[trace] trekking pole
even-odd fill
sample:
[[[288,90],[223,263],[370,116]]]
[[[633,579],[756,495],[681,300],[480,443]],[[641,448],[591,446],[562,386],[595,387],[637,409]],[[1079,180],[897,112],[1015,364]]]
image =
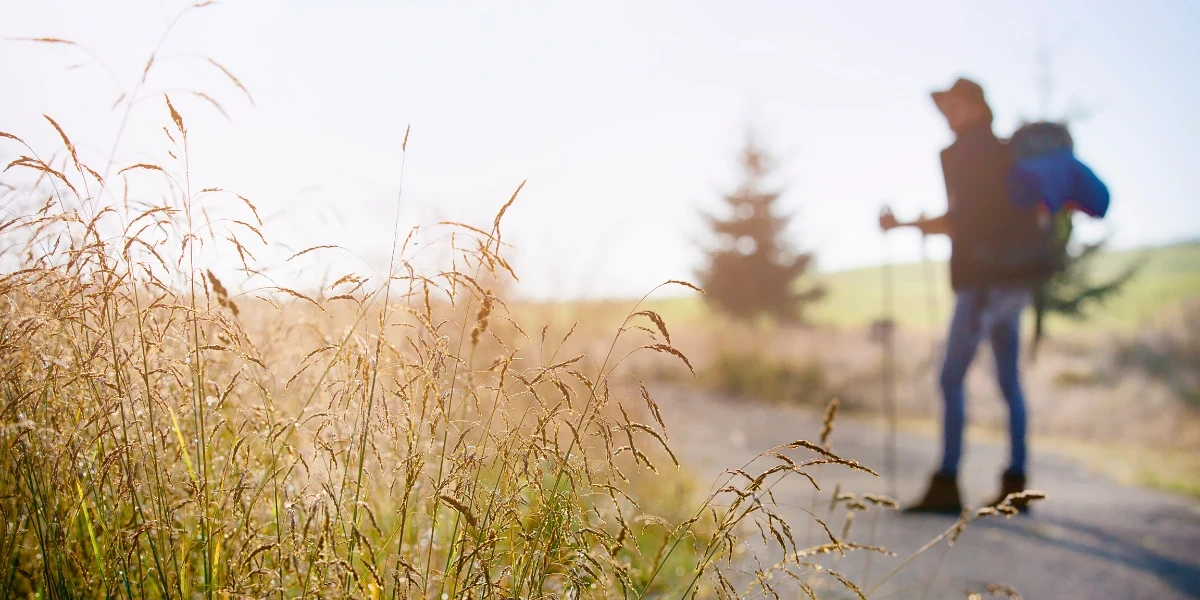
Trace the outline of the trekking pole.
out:
[[[885,448],[885,470],[888,482],[888,492],[890,496],[897,497],[896,489],[897,467],[896,457],[897,435],[897,421],[895,392],[894,363],[895,350],[894,345],[895,325],[895,303],[892,276],[892,270],[886,232],[882,243],[883,247],[882,276],[883,326],[881,338],[882,350],[881,381],[884,413],[888,423],[888,433]],[[890,215],[890,208],[884,206],[883,215]]]
[[[929,332],[932,340],[929,358],[931,377],[936,376],[937,371],[940,345],[937,333],[939,325],[939,306],[934,283],[934,272],[928,256],[927,242],[928,236],[923,234],[921,240],[921,257]]]
[[[934,289],[934,283],[933,279],[934,275],[932,264],[929,259],[927,244],[928,236],[923,234],[921,238],[921,258],[923,270],[923,275],[927,308],[928,323],[932,331],[936,331],[938,323],[938,304]]]

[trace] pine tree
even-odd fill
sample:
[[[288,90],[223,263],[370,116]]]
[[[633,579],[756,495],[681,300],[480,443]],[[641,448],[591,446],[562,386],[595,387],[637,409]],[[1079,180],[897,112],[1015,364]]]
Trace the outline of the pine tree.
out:
[[[1144,264],[1143,260],[1135,261],[1118,273],[1100,281],[1095,281],[1093,260],[1103,256],[1108,240],[1104,239],[1097,242],[1066,246],[1063,251],[1063,268],[1047,281],[1041,283],[1034,291],[1034,333],[1031,355],[1035,355],[1038,346],[1046,331],[1046,319],[1049,314],[1077,321],[1085,321],[1092,315],[1091,310],[1121,293],[1129,282],[1137,275]]]
[[[791,215],[781,214],[777,205],[781,192],[766,187],[766,180],[773,166],[769,156],[750,138],[742,154],[743,183],[733,192],[724,196],[728,216],[704,215],[715,237],[715,243],[707,249],[707,266],[698,274],[708,299],[717,309],[739,318],[751,318],[765,314],[786,322],[801,320],[804,306],[824,296],[824,289],[811,285],[802,290],[797,289],[798,282],[813,264],[813,253],[796,251],[786,238]]]

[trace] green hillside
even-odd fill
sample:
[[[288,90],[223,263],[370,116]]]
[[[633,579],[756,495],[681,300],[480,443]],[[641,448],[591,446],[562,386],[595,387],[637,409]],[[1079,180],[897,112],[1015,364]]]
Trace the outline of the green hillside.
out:
[[[1114,330],[1126,330],[1149,324],[1168,316],[1186,300],[1200,297],[1200,243],[1188,243],[1152,248],[1111,252],[1097,260],[1095,276],[1099,279],[1111,276],[1139,261],[1144,262],[1137,275],[1118,296],[1096,310],[1084,325],[1061,319],[1051,321],[1048,326],[1057,331],[1077,329],[1082,326]],[[900,264],[891,266],[897,321],[903,326],[917,329],[942,328],[948,318],[951,299],[946,264],[932,262],[926,266],[919,263]],[[815,323],[847,327],[863,327],[882,315],[882,267],[872,267],[818,275],[817,279],[826,284],[829,295],[812,309],[809,316]],[[682,323],[703,317],[707,310],[697,298],[660,299],[652,304],[671,322]],[[932,290],[935,313],[931,316],[927,288]],[[925,278],[927,272],[931,279],[927,287]]]
[[[1152,322],[1171,311],[1186,299],[1200,297],[1200,242],[1161,247],[1113,252],[1097,260],[1095,274],[1098,280],[1115,275],[1137,262],[1143,263],[1136,276],[1119,295],[1095,311],[1087,325],[1107,329],[1127,329]],[[844,326],[861,326],[878,317],[882,310],[883,271],[879,266],[821,275],[830,292],[825,301],[813,309],[811,316],[814,321]],[[933,262],[926,267],[918,263],[892,266],[892,275],[897,321],[909,327],[922,328],[929,326],[931,319],[927,289],[932,289],[936,314],[932,319],[940,328],[948,316],[951,299],[946,264]],[[1059,329],[1078,327],[1075,323],[1064,321],[1050,324]],[[925,278],[927,271],[932,284],[927,286]]]

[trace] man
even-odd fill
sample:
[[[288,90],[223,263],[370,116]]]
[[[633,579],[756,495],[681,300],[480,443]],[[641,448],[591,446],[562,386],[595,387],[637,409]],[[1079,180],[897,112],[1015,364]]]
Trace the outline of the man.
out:
[[[1015,266],[1011,256],[1020,255],[1023,241],[1040,226],[1036,212],[1015,207],[1007,197],[1005,182],[1011,163],[1007,147],[992,132],[993,114],[978,83],[959,78],[949,90],[932,93],[932,97],[957,139],[940,154],[948,200],[948,211],[941,216],[902,223],[886,211],[879,221],[884,231],[903,226],[917,227],[923,234],[949,234],[952,244],[951,283],[955,293],[955,304],[940,379],[944,405],[942,461],[923,498],[906,512],[960,513],[962,506],[957,481],[965,421],[964,379],[980,341],[988,338],[995,359],[998,382],[1009,409],[1010,464],[1001,477],[1000,492],[992,504],[1000,504],[1009,493],[1024,491],[1026,484],[1026,409],[1018,372],[1020,314],[1031,299],[1030,274]]]

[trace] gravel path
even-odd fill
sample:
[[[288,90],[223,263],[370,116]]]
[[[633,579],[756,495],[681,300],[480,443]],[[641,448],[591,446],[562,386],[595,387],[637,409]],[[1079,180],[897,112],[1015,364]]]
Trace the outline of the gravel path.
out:
[[[1111,599],[1115,600],[1200,598],[1200,503],[1190,499],[1117,483],[1088,471],[1066,458],[1033,449],[1030,487],[1045,491],[1049,498],[1036,506],[1032,516],[1009,519],[989,519],[972,524],[953,548],[936,547],[908,567],[872,598],[966,598],[968,589],[985,593],[988,582],[1011,584],[1027,599]],[[652,390],[664,412],[673,448],[686,468],[711,481],[725,468],[740,466],[763,449],[800,438],[817,440],[820,429],[819,418],[808,411],[728,399],[680,388],[660,387]],[[850,555],[835,567],[856,581],[876,581],[902,559],[947,528],[955,519],[941,516],[905,516],[886,511],[877,520],[874,541],[899,554],[900,558],[874,557],[868,571],[864,555]],[[1006,447],[968,439],[961,484],[968,503],[976,506],[995,493],[1007,453]],[[896,493],[903,502],[920,495],[935,461],[936,443],[928,437],[901,432],[898,440]],[[833,451],[875,468],[883,466],[884,438],[881,428],[843,418],[837,425],[833,438]],[[889,493],[887,482],[867,476],[843,475],[839,470],[838,481],[846,491]],[[780,502],[811,507],[813,491],[798,480],[781,491]],[[871,538],[870,515],[861,515],[851,532],[850,540],[866,544]],[[804,523],[804,514],[798,508],[788,515],[794,523]],[[821,482],[826,500],[833,482]],[[838,516],[834,528],[842,526]]]

